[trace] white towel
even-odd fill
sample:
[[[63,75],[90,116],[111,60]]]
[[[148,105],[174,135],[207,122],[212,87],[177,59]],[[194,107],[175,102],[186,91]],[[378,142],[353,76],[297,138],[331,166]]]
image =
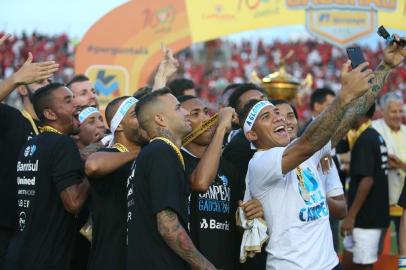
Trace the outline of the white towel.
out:
[[[260,218],[256,218],[252,220],[247,220],[247,219],[243,210],[241,207],[239,207],[236,214],[237,221],[237,225],[241,226],[244,230],[243,236],[240,249],[240,262],[243,263],[245,262],[247,257],[253,258],[256,253],[260,253],[262,245],[270,238],[267,234],[267,226],[265,221]]]

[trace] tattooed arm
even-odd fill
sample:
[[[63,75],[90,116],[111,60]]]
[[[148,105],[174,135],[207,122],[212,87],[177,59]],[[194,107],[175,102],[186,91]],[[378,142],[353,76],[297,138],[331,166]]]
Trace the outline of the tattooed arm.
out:
[[[355,69],[348,73],[350,63],[349,61],[343,65],[341,81],[342,81],[342,89],[337,97],[331,106],[311,123],[306,129],[303,135],[298,139],[289,145],[284,151],[282,161],[282,171],[284,174],[295,168],[328,143],[342,119],[351,102],[366,92],[370,87],[368,81],[374,78],[371,70],[366,68],[368,67],[368,63],[364,63],[360,65]]]
[[[334,146],[341,140],[351,127],[357,116],[361,116],[365,114],[369,109],[375,101],[376,98],[386,82],[392,70],[397,66],[405,59],[406,55],[406,48],[398,47],[395,43],[388,47],[384,49],[384,59],[377,67],[374,72],[375,76],[372,82],[372,87],[362,96],[355,100],[349,105],[349,109],[345,114],[344,118],[338,127],[335,133],[332,138],[332,146]]]
[[[190,238],[185,230],[179,221],[176,213],[168,209],[162,211],[157,214],[157,220],[158,230],[161,236],[171,249],[190,265],[194,269],[205,270],[209,270],[216,269],[197,249],[192,242]]]

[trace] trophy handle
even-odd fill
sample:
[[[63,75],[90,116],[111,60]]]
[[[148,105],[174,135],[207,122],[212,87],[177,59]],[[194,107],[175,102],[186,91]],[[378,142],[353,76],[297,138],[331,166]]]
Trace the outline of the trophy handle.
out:
[[[257,72],[255,71],[257,70],[253,70],[251,74],[251,81],[255,83],[260,85],[262,84],[262,80],[259,77]]]

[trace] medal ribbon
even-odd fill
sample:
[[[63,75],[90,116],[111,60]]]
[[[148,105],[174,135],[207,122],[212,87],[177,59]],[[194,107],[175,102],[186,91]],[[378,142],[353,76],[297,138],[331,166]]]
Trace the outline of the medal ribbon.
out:
[[[37,135],[40,133],[32,117],[27,111],[23,109],[22,111],[21,109],[21,114],[29,121],[36,136]]]
[[[61,132],[54,128],[50,126],[42,126],[44,127],[40,127],[40,131],[43,132],[49,132],[58,134],[63,135]]]
[[[205,121],[198,127],[184,137],[182,141],[182,146],[184,146],[188,144],[198,137],[206,131],[211,128],[217,123],[219,118],[218,114],[214,114],[212,117]]]
[[[149,141],[151,142],[157,140],[161,140],[163,141],[171,147],[176,153],[181,163],[184,170],[185,170],[185,163],[182,155],[179,149],[173,142],[168,139],[164,137],[156,137]]]
[[[119,143],[115,143],[113,146],[113,148],[115,148],[120,152],[129,152],[129,151],[124,145]]]

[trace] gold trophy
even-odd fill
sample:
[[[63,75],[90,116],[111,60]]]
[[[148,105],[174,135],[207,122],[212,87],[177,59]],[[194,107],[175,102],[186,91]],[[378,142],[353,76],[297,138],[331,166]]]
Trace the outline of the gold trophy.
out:
[[[285,67],[285,61],[293,55],[293,51],[290,51],[285,57],[281,59],[279,66],[279,70],[264,77],[260,79],[256,71],[252,71],[252,79],[255,83],[259,84],[267,91],[269,98],[276,99],[281,99],[291,101],[295,98],[299,91],[299,88],[303,87],[303,82],[297,79],[292,75],[286,72]]]

